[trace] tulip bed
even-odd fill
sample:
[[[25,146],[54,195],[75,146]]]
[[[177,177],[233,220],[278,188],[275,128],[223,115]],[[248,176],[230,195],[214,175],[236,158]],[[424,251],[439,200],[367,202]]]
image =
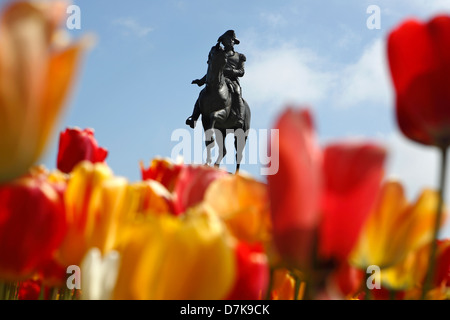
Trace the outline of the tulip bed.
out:
[[[51,170],[36,164],[53,132],[85,46],[84,40],[64,45],[54,40],[66,9],[57,2],[38,4],[20,0],[3,6],[0,19],[0,211],[0,299],[19,300],[36,299],[207,300],[388,299],[448,299],[450,295],[450,239],[438,239],[438,233],[446,218],[444,198],[447,151],[450,141],[450,16],[438,16],[425,23],[409,19],[389,34],[387,54],[396,95],[396,117],[401,132],[413,141],[439,149],[442,156],[441,177],[437,190],[424,189],[416,200],[407,199],[402,182],[388,179],[383,175],[388,154],[384,147],[369,141],[352,142],[340,141],[320,147],[316,139],[313,114],[305,107],[287,107],[273,123],[279,131],[279,171],[262,182],[242,173],[233,174],[203,165],[190,165],[156,157],[148,165],[141,163],[142,180],[134,183],[115,175],[106,162],[109,151],[99,146],[91,129],[69,128],[60,134],[57,167]]]

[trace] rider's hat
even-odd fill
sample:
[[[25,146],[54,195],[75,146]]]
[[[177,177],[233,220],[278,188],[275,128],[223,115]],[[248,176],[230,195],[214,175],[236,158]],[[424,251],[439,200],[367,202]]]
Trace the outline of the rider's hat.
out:
[[[229,37],[234,40],[235,45],[236,44],[239,44],[240,42],[236,37],[235,31],[233,30],[228,30],[221,36],[219,38],[217,42],[222,42],[223,38],[228,37]]]

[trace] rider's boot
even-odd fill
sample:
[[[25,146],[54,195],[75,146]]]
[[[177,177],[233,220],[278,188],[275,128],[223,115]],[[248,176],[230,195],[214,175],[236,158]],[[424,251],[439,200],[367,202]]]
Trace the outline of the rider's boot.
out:
[[[198,105],[198,101],[197,101],[194,107],[194,109],[192,115],[189,117],[187,119],[185,123],[191,127],[193,129],[195,128],[195,124],[198,119],[200,115],[200,110]]]
[[[244,120],[245,106],[242,99],[241,98],[237,101],[239,101],[237,111],[237,125],[238,129],[243,129],[244,127]]]

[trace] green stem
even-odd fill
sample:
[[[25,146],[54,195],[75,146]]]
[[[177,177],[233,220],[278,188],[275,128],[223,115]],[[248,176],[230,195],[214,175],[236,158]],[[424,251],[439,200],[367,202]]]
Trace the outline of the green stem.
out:
[[[1,281],[0,282],[0,300],[5,300],[6,286],[5,282]]]
[[[433,239],[432,241],[429,259],[429,265],[426,276],[421,298],[422,300],[426,298],[426,294],[431,288],[434,277],[436,265],[436,261],[437,247],[439,232],[441,224],[445,190],[445,182],[447,166],[447,147],[440,148],[441,154],[440,179],[439,186],[439,197],[434,228]]]
[[[298,300],[299,292],[300,292],[301,282],[302,282],[300,278],[299,277],[295,277],[295,288],[294,292],[295,296],[294,295],[294,300]]]
[[[364,285],[364,300],[370,300],[371,293],[368,285],[368,281],[371,275],[371,274],[366,272],[364,278],[363,287]]]
[[[273,267],[270,268],[269,278],[269,282],[265,298],[266,300],[270,300],[271,298],[272,291],[273,287],[274,279],[275,268]]]

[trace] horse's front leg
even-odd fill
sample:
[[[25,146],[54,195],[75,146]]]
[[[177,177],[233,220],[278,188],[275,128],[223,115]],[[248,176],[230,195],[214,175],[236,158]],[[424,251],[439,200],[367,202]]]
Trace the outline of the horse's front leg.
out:
[[[215,166],[216,168],[220,167],[220,163],[225,156],[227,152],[225,145],[226,134],[225,130],[217,130],[216,128],[215,133],[215,135],[217,142],[219,150],[219,155],[216,161]]]
[[[211,155],[211,150],[214,146],[214,144],[213,129],[207,129],[205,132],[205,142],[207,154],[206,163],[206,165],[210,166],[212,162]]]

